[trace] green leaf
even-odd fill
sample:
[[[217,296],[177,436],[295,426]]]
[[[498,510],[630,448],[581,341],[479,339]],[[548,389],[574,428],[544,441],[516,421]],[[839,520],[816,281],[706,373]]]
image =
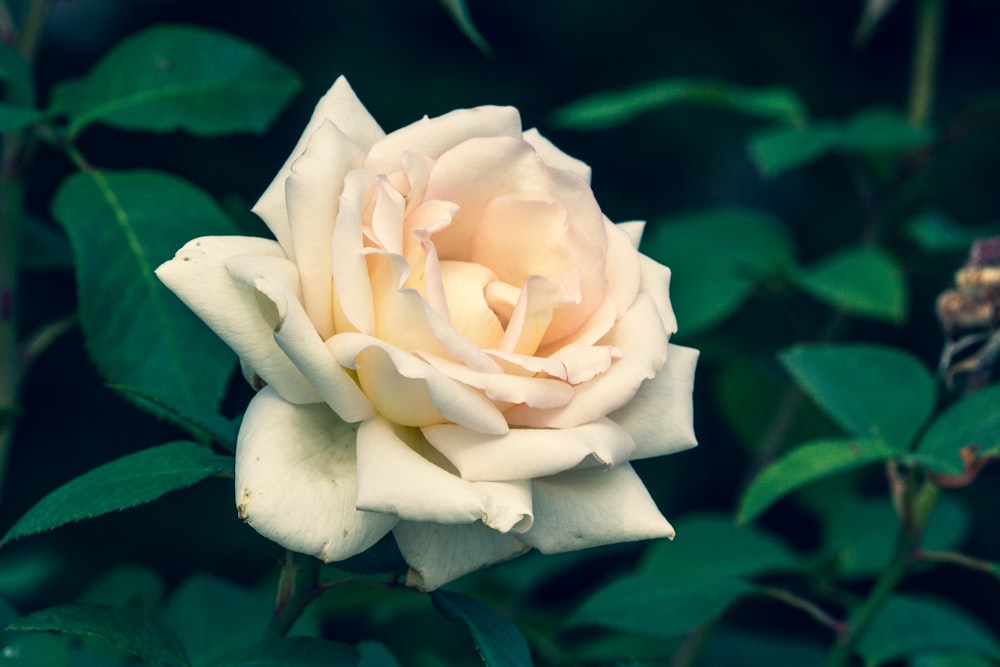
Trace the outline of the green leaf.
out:
[[[940,473],[960,474],[965,468],[959,452],[966,447],[975,446],[978,456],[1000,455],[1000,385],[992,385],[975,393],[965,396],[951,406],[933,422],[918,444],[916,455],[918,461]]]
[[[56,226],[44,222],[31,216],[26,216],[21,219],[20,238],[20,264],[23,269],[39,271],[72,269],[73,265],[72,251],[67,238]]]
[[[973,655],[967,655],[960,653],[953,653],[946,652],[942,653],[934,653],[914,655],[910,662],[910,667],[996,667],[997,662],[989,659]]]
[[[796,566],[796,558],[786,545],[774,537],[747,525],[736,525],[731,518],[720,515],[700,514],[686,517],[674,523],[677,537],[672,541],[657,540],[648,548],[638,569],[638,573],[652,575],[659,574],[687,581],[720,579],[730,577],[747,577],[769,572],[791,569]]]
[[[900,350],[875,345],[853,344],[818,344],[796,346],[781,353],[779,360],[801,387],[829,416],[851,434],[861,438],[880,438],[897,451],[905,450],[934,408],[936,391],[934,379],[919,360]]]
[[[41,118],[44,115],[38,110],[31,108],[0,103],[0,132],[10,132],[19,130],[29,126]]]
[[[825,477],[891,458],[897,453],[879,440],[830,439],[812,442],[799,446],[765,468],[752,482],[743,496],[737,519],[741,522],[750,521],[781,498],[802,486]]]
[[[795,283],[816,298],[848,313],[901,324],[906,319],[908,300],[907,286],[902,268],[893,256],[878,248],[857,248],[835,253],[813,266],[794,273]]]
[[[19,633],[5,632],[0,637],[0,644],[2,644],[2,664],[6,667],[72,667],[78,667],[72,661],[69,637],[45,633]]]
[[[480,656],[487,667],[518,667],[529,666],[533,664],[527,644],[520,632],[511,622],[495,611],[470,597],[438,589],[431,594],[431,599],[436,609],[446,618],[462,622],[469,628]]]
[[[967,251],[974,241],[980,238],[1000,235],[1000,225],[995,224],[976,227],[967,227],[959,224],[941,212],[932,210],[919,215],[908,223],[906,229],[908,236],[924,250],[930,252],[955,251]]]
[[[182,640],[195,664],[202,665],[221,659],[232,654],[244,655],[245,648],[259,641],[273,612],[274,602],[274,589],[250,590],[209,574],[195,574],[181,584],[166,605],[161,616],[163,625]],[[291,631],[295,634],[313,634],[317,624],[315,614],[308,608]]]
[[[835,556],[840,574],[850,577],[872,576],[880,572],[889,562],[893,554],[894,542],[891,537],[900,531],[900,519],[888,499],[872,499],[853,496],[840,496],[833,498],[828,496],[821,507],[825,517],[824,521],[826,550]],[[953,497],[941,496],[932,510],[925,529],[923,547],[930,550],[949,550],[955,548],[964,538],[970,526],[969,516],[963,504]]]
[[[900,595],[891,598],[858,643],[857,650],[868,665],[879,665],[907,656],[928,652],[939,652],[952,651],[956,653],[981,655],[1000,660],[1000,645],[992,634],[985,626],[962,610],[935,600]]]
[[[671,268],[673,275],[671,283],[671,299],[678,318],[681,334],[688,335],[710,328],[728,317],[753,293],[760,282],[770,276],[781,273],[793,264],[794,249],[786,230],[778,220],[764,213],[739,209],[717,209],[661,220],[648,228],[643,248],[648,255]]]
[[[821,121],[803,127],[766,130],[752,137],[749,144],[750,153],[762,172],[772,176],[791,168],[797,167],[819,158],[832,151],[868,153],[895,152],[918,148],[931,142],[934,136],[930,129],[913,127],[897,112],[887,109],[876,108],[860,112],[845,123],[830,121]]]
[[[189,442],[173,442],[128,455],[92,470],[74,479],[47,495],[19,519],[4,537],[0,545],[22,537],[54,529],[65,524],[136,506],[156,499],[169,492],[188,487],[209,477],[224,474],[233,475],[233,458],[214,454],[205,447]]]
[[[796,94],[782,88],[746,88],[726,83],[703,79],[669,79],[649,82],[629,89],[597,93],[574,101],[554,112],[552,121],[558,126],[580,130],[593,130],[621,125],[642,114],[680,103],[690,103],[735,110],[752,116],[799,125],[805,121],[806,111]]]
[[[224,417],[213,410],[208,410],[198,404],[179,404],[168,399],[162,399],[152,394],[128,387],[112,385],[111,388],[129,397],[139,404],[147,407],[151,411],[164,416],[196,437],[208,437],[231,452],[235,452],[238,429],[238,423]]]
[[[173,25],[150,28],[123,41],[103,58],[82,81],[60,88],[54,107],[70,115],[69,131],[72,136],[94,122],[101,122],[121,129],[164,132],[180,129],[199,135],[214,135],[243,132],[263,133],[299,87],[299,80],[293,72],[250,43],[229,35],[199,27]]]
[[[103,639],[133,655],[148,665],[167,667],[187,667],[189,663],[184,648],[177,638],[145,615],[136,610],[99,605],[65,604],[39,611],[16,620],[7,626],[7,630],[33,632],[54,632],[79,637],[94,637]]]
[[[599,590],[585,601],[569,621],[571,626],[593,625],[620,630],[664,637],[683,635],[713,620],[741,596],[752,591],[754,586],[736,579],[725,578],[690,581],[665,575],[637,574],[623,577]]]
[[[64,181],[55,198],[52,211],[67,232],[76,258],[81,324],[91,356],[108,382],[133,388],[172,404],[218,405],[235,363],[235,355],[155,277],[154,269],[194,236],[236,233],[232,224],[207,194],[179,178],[156,172],[81,172]]]
[[[316,638],[304,637],[289,637],[264,641],[228,655],[209,663],[210,667],[356,667],[359,663],[359,657],[356,649],[348,645]]]
[[[456,24],[465,36],[478,48],[485,54],[490,54],[491,50],[489,44],[474,24],[470,14],[465,0],[439,0],[442,5],[452,17]]]

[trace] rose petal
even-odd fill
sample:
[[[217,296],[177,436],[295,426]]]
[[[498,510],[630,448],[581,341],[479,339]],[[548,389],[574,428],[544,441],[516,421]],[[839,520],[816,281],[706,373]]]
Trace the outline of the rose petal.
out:
[[[393,532],[401,553],[411,568],[406,579],[407,585],[423,591],[431,591],[465,574],[525,553],[531,548],[513,536],[497,532],[479,522],[461,525],[447,525],[401,521]]]
[[[408,264],[402,256],[372,250],[366,255],[372,287],[376,319],[375,336],[404,350],[426,352],[460,361],[474,369],[486,372],[500,371],[498,365],[478,347],[455,329],[449,322],[438,315],[417,290],[403,287],[410,275]]]
[[[452,473],[446,459],[425,441],[419,431],[402,427],[379,416],[363,423],[358,431],[357,442],[358,487],[357,504],[359,508],[391,514],[407,520],[448,524],[482,522],[494,529],[503,532],[528,530],[532,522],[531,486],[527,481],[504,482],[469,482]]]
[[[618,318],[624,316],[633,303],[640,289],[640,260],[641,256],[633,246],[626,231],[607,221],[607,249],[606,264],[604,269],[607,283],[607,294],[616,305]]]
[[[450,323],[458,333],[480,348],[487,349],[496,347],[503,338],[504,332],[502,324],[486,300],[486,286],[497,278],[494,273],[482,265],[464,262],[448,261],[441,263],[442,280],[449,311],[460,314],[460,317],[450,319]]]
[[[556,553],[615,543],[662,537],[673,538],[674,532],[669,523],[660,513],[645,487],[628,463],[611,469],[593,468],[568,471],[555,476],[533,480],[535,520],[531,529],[518,538],[545,553]]]
[[[584,324],[576,331],[565,337],[546,345],[540,346],[536,352],[537,356],[554,357],[563,349],[569,347],[589,346],[596,343],[606,336],[616,323],[618,319],[618,307],[612,299],[606,296],[598,308]]]
[[[562,283],[543,276],[529,276],[525,283],[499,346],[501,351],[530,355],[536,351],[546,334],[556,308],[571,304],[579,303],[579,291]]]
[[[331,122],[365,152],[378,140],[386,135],[361,103],[344,77],[339,77],[330,89],[318,103],[306,128],[283,166],[253,208],[254,212],[263,219],[291,259],[295,260],[286,204],[284,182],[291,173],[291,165],[302,154],[314,132],[327,120]],[[323,158],[335,163],[343,158],[336,153],[327,155]]]
[[[517,404],[522,403],[535,407],[555,407],[564,405],[572,399],[574,391],[570,385],[560,380],[536,377],[529,377],[499,373],[484,373],[473,370],[464,365],[424,353],[419,356],[449,377],[471,387],[482,390],[489,399],[496,402]]]
[[[627,234],[632,246],[637,249],[639,248],[642,236],[646,225],[645,221],[630,221],[617,223],[616,226]]]
[[[396,516],[356,510],[357,483],[355,447],[356,427],[339,420],[325,405],[296,406],[285,401],[270,387],[266,387],[252,399],[245,414],[239,434],[236,458],[236,499],[240,516],[258,532],[291,550],[312,555],[327,562],[341,560],[361,552],[373,545],[397,523]]]
[[[337,334],[327,342],[327,346],[342,365],[358,370],[359,379],[367,395],[380,413],[400,424],[418,426],[447,421],[462,424],[478,432],[498,434],[507,432],[507,425],[503,416],[492,403],[480,393],[450,378],[421,359],[381,340],[360,334]]]
[[[578,275],[580,282],[580,302],[560,308],[545,331],[541,344],[560,339],[577,330],[593,313],[604,298],[606,284],[605,271],[605,248],[597,245],[574,223],[563,204],[499,196],[485,206],[482,217],[471,239],[469,260],[489,267],[503,282],[513,285],[523,285],[529,276],[542,275],[552,279],[563,280],[569,276]],[[638,265],[634,269],[635,292],[638,288]]]
[[[368,335],[375,330],[375,317],[371,283],[368,265],[362,252],[363,246],[362,226],[364,209],[375,191],[376,181],[371,174],[362,170],[357,170],[347,174],[340,198],[337,219],[328,244],[332,249],[332,275],[335,300],[333,315],[337,332],[357,330]]]
[[[548,409],[537,409],[524,406],[516,406],[506,412],[508,423],[513,426],[527,426],[535,428],[567,428],[596,420],[623,406],[634,397],[642,381],[653,377],[666,361],[667,351],[667,338],[653,300],[647,295],[641,293],[629,311],[603,340],[602,343],[619,348],[623,357],[614,362],[608,370],[585,383],[576,386],[576,392],[572,401],[563,407]]]
[[[655,303],[665,328],[669,335],[677,332],[677,321],[671,303],[669,295],[669,287],[671,276],[670,269],[644,255],[640,255],[641,286],[639,291],[649,296]]]
[[[523,132],[523,139],[533,147],[546,165],[576,174],[588,184],[591,180],[591,168],[585,163],[566,154],[538,132],[537,128],[532,128]]]
[[[334,325],[331,306],[332,300],[332,263],[331,240],[339,208],[339,198],[331,188],[331,184],[343,183],[347,173],[361,165],[364,155],[358,146],[329,121],[324,121],[312,136],[304,152],[291,166],[291,173],[285,181],[287,212],[295,261],[298,266],[305,309],[322,338],[333,335]]]
[[[630,433],[637,443],[637,449],[631,458],[636,459],[670,454],[696,446],[697,442],[694,432],[692,395],[695,370],[699,352],[691,348],[669,345],[667,362],[653,378],[644,382],[632,400],[609,417]]]
[[[192,240],[178,251],[175,257],[156,269],[157,276],[239,356],[242,362],[286,399],[294,403],[315,403],[323,400],[274,340],[273,325],[264,315],[253,287],[235,279],[226,268],[227,258],[246,255],[249,262],[255,262],[262,258],[283,261],[286,272],[295,280],[296,268],[284,258],[284,253],[278,243],[266,239],[234,236],[230,237],[204,237]]]
[[[530,479],[552,475],[586,464],[609,467],[628,461],[635,449],[635,443],[627,431],[607,418],[577,427],[565,429],[512,429],[501,437],[475,433],[464,427],[450,424],[429,426],[421,429],[426,439],[456,467],[463,479],[474,481],[490,480],[497,481]]]
[[[346,422],[360,421],[374,415],[374,409],[366,396],[326,347],[299,301],[294,273],[283,272],[290,264],[285,260],[236,256],[226,259],[226,265],[233,277],[253,287],[258,297],[257,301],[263,315],[271,326],[275,343],[315,389],[321,398]]]
[[[392,173],[401,167],[401,157],[404,152],[418,153],[435,159],[446,151],[472,138],[487,137],[521,137],[521,123],[519,113],[511,107],[483,106],[477,108],[456,110],[434,118],[427,117],[391,133],[371,147],[364,167],[377,173]]]
[[[523,140],[506,137],[480,137],[470,139],[441,155],[432,169],[425,193],[425,198],[452,201],[461,206],[450,227],[434,236],[441,259],[467,261],[473,235],[482,218],[485,207],[495,198],[503,196],[529,200],[558,202],[567,208],[569,218],[596,247],[605,247],[603,215],[588,185],[578,175],[545,166],[532,146]]]

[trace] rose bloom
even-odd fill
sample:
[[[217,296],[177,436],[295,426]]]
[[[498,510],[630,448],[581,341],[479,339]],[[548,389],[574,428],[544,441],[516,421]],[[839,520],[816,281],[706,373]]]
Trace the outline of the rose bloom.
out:
[[[406,583],[428,591],[475,569],[519,555],[533,547],[550,554],[610,543],[674,535],[628,461],[694,447],[691,396],[697,351],[667,344],[676,324],[668,296],[669,270],[637,251],[643,223],[613,224],[603,215],[589,186],[590,168],[560,151],[534,130],[523,131],[515,108],[485,107],[456,111],[385,134],[341,77],[320,102],[290,157],[254,208],[277,239],[208,236],[191,241],[157,270],[157,275],[239,355],[247,379],[260,389],[245,411],[236,451],[236,497],[239,515],[260,533],[289,549],[332,562],[361,553],[391,531],[410,569]]]

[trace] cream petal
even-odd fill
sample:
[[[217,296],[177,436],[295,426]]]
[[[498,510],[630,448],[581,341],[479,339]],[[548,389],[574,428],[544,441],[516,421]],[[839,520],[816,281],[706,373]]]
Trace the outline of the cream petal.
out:
[[[314,132],[328,119],[365,152],[385,134],[357,97],[345,78],[340,76],[330,89],[319,101],[306,128],[283,166],[253,208],[254,212],[263,219],[291,259],[295,260],[287,212],[284,182],[291,173],[292,163],[301,156]],[[322,158],[335,163],[341,158],[335,154],[329,154]]]
[[[348,171],[358,168],[363,161],[364,155],[358,146],[329,121],[324,121],[312,136],[304,152],[291,166],[291,173],[285,181],[287,212],[295,261],[298,266],[305,310],[323,339],[331,336],[334,331],[332,304],[332,262],[331,241],[339,208],[338,184],[343,183]]]
[[[521,354],[532,354],[537,350],[553,318],[553,313],[557,307],[579,303],[577,290],[570,291],[565,284],[542,276],[529,276],[525,283],[499,346],[499,350]]]
[[[431,591],[467,573],[513,558],[531,549],[514,536],[498,532],[479,522],[460,525],[447,525],[402,521],[392,531],[401,553],[411,568],[406,579],[407,585],[423,591]]]
[[[454,465],[463,479],[474,481],[491,480],[495,481],[531,479],[553,475],[583,465],[613,466],[629,461],[636,446],[630,434],[620,426],[606,418],[573,428],[563,429],[512,429],[506,434],[499,436],[483,435],[453,424],[428,426],[422,429],[425,438]]]
[[[621,351],[611,346],[586,346],[574,344],[562,348],[553,354],[550,358],[561,362],[565,367],[566,379],[570,384],[577,385],[588,381],[608,370],[615,359],[621,358]]]
[[[558,202],[567,208],[569,218],[597,248],[605,245],[604,217],[588,185],[578,175],[545,166],[532,146],[523,140],[506,137],[481,137],[468,140],[443,154],[433,166],[425,194],[426,199],[441,199],[455,202],[461,206],[450,227],[434,237],[441,259],[466,261],[468,257],[472,236],[483,218],[484,209],[495,198],[505,196],[519,199]]]
[[[484,106],[471,109],[459,109],[434,118],[427,117],[391,133],[371,147],[364,167],[378,173],[391,173],[400,168],[403,152],[412,152],[435,158],[452,148],[470,139],[478,137],[521,137],[520,117],[516,109],[509,107]]]
[[[451,467],[439,453],[425,441],[418,430],[405,428],[379,417],[363,422],[357,434],[358,508],[391,514],[406,520],[444,524],[461,524],[481,521],[495,530],[523,532],[532,525],[531,485],[525,481],[499,482],[469,482],[450,472]]]
[[[594,345],[610,332],[618,320],[617,306],[611,298],[606,296],[598,308],[582,326],[570,335],[546,345],[540,346],[536,353],[538,356],[555,357],[563,348]]]
[[[404,350],[426,352],[461,361],[473,369],[488,372],[499,372],[499,366],[477,346],[461,334],[445,319],[439,316],[416,289],[404,287],[410,274],[408,265],[404,257],[379,251],[371,251],[366,255],[373,291],[376,324],[375,334],[378,338]]]
[[[332,277],[336,303],[334,318],[337,331],[355,330],[368,334],[375,331],[375,311],[368,265],[362,252],[363,244],[363,212],[368,202],[374,194],[376,183],[374,176],[362,170],[357,170],[347,174],[340,200],[336,222],[327,245],[332,248]]]
[[[557,379],[568,380],[567,367],[561,362],[553,358],[519,354],[492,349],[487,349],[486,353],[497,362],[505,374],[527,377],[534,377],[541,373]]]
[[[465,262],[447,261],[441,263],[441,273],[446,300],[449,308],[449,313],[455,313],[449,320],[451,325],[460,334],[478,347],[484,349],[496,347],[502,339],[504,334],[503,326],[494,311],[490,308],[485,296],[486,286],[497,279],[495,274],[484,266]]]
[[[204,237],[192,240],[178,251],[175,257],[156,269],[157,276],[239,356],[244,366],[277,390],[282,397],[294,403],[315,403],[323,400],[309,382],[276,343],[273,334],[273,323],[266,318],[253,287],[233,277],[226,266],[227,259],[243,255],[249,263],[265,260],[283,263],[283,271],[291,281],[297,280],[295,266],[287,261],[280,245],[265,238],[234,237]]]
[[[646,225],[645,221],[629,221],[627,222],[616,223],[616,227],[620,229],[626,233],[633,247],[637,249],[639,248],[642,236]]]
[[[669,335],[677,332],[678,325],[669,296],[669,287],[671,276],[671,272],[669,268],[644,255],[640,255],[641,286],[640,291],[653,299],[665,328]]]
[[[627,232],[608,222],[606,226],[608,246],[605,270],[607,285],[607,294],[616,305],[618,318],[622,317],[631,306],[640,290],[640,260],[642,256],[633,246]]]
[[[531,529],[518,537],[543,553],[557,553],[614,543],[674,536],[673,528],[660,512],[631,465],[627,463],[611,469],[591,468],[569,471],[550,477],[533,480],[535,520]]]
[[[356,510],[357,479],[355,445],[357,427],[340,420],[323,404],[300,406],[286,402],[268,386],[252,399],[245,414],[239,434],[236,456],[236,500],[240,517],[264,536],[294,551],[312,555],[326,562],[342,560],[361,552],[373,545],[398,522],[395,516]]]
[[[606,372],[596,376],[590,381],[576,386],[576,392],[572,401],[563,407],[550,409],[537,409],[524,406],[515,406],[506,412],[508,423],[513,426],[527,426],[535,428],[567,428],[596,420],[623,406],[635,396],[643,380],[653,378],[667,360],[667,337],[653,300],[641,293],[633,306],[604,339],[603,343],[620,349],[623,357],[614,362]]]
[[[606,286],[605,269],[605,247],[596,245],[568,216],[567,209],[561,203],[522,199],[502,196],[494,198],[484,209],[482,217],[471,239],[469,260],[489,267],[505,284],[522,285],[531,275],[542,275],[556,280],[571,275],[579,275],[580,302],[564,306],[554,313],[540,344],[561,339],[577,330],[593,313],[603,300]],[[635,288],[638,289],[638,267],[635,265]]]
[[[403,232],[404,214],[406,203],[402,194],[392,185],[387,177],[380,175],[377,179],[377,184],[371,223],[374,236],[385,250],[401,255],[403,251]]]
[[[532,146],[546,165],[576,174],[588,184],[591,180],[591,167],[583,162],[566,154],[547,139],[534,127],[523,132],[523,139]]]
[[[692,396],[696,364],[700,352],[691,348],[674,345],[669,345],[667,362],[653,378],[644,382],[632,400],[622,408],[608,416],[630,433],[637,444],[637,449],[631,458],[635,459],[666,455],[694,447],[697,443],[693,425],[693,405]]]
[[[497,373],[484,373],[473,370],[464,365],[427,354],[419,354],[421,358],[456,381],[483,391],[490,400],[501,403],[524,404],[539,408],[563,406],[572,399],[575,390],[562,380]]]
[[[335,335],[326,344],[340,364],[357,370],[362,387],[379,412],[397,423],[412,426],[419,426],[446,421],[462,424],[478,432],[497,434],[507,432],[507,425],[504,417],[491,402],[479,392],[454,380],[416,356],[372,337],[348,333]]]
[[[287,260],[237,256],[226,259],[226,267],[235,278],[254,288],[261,313],[271,325],[275,343],[315,389],[321,398],[346,422],[360,421],[375,414],[372,405],[353,379],[327,349],[299,301],[294,275],[281,271],[289,266]],[[269,379],[258,370],[262,378]]]

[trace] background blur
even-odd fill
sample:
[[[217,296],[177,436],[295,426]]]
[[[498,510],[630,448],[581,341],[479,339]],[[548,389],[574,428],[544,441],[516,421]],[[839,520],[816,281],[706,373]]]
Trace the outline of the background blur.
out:
[[[468,0],[470,12],[492,51],[486,56],[464,36],[435,0],[240,1],[230,0],[69,0],[55,4],[36,62],[44,96],[48,83],[83,75],[114,43],[146,26],[166,22],[205,25],[249,39],[300,74],[303,88],[266,136],[205,139],[179,133],[155,136],[92,126],[81,136],[81,149],[99,168],[157,168],[182,175],[218,197],[248,234],[267,234],[248,210],[293,147],[316,101],[341,73],[388,132],[419,118],[481,103],[518,106],[526,127],[536,126],[560,148],[592,165],[594,194],[611,220],[658,220],[698,209],[729,205],[765,209],[783,221],[795,239],[801,263],[857,241],[866,213],[851,170],[834,157],[766,179],[746,152],[746,138],[764,122],[729,111],[683,104],[647,114],[619,127],[589,133],[561,129],[552,122],[552,111],[583,95],[669,77],[704,77],[750,87],[781,86],[798,93],[813,118],[841,118],[870,105],[906,106],[914,3],[901,0],[862,48],[853,42],[863,4],[836,0],[726,2],[722,0],[619,0],[615,2]],[[686,336],[682,311],[677,342],[703,349],[695,394],[698,449],[636,466],[665,515],[673,519],[695,510],[731,511],[754,466],[784,377],[774,358],[776,350],[819,336],[826,309],[808,298],[765,284],[734,316],[709,331]],[[0,594],[25,611],[74,597],[80,586],[120,563],[150,565],[173,585],[195,572],[208,572],[251,585],[273,570],[282,552],[236,519],[231,481],[211,480],[146,506],[22,540],[0,551]],[[73,328],[36,361],[25,382],[5,495],[0,501],[0,528],[5,530],[40,497],[86,470],[118,457],[183,435],[135,408],[103,384],[87,357],[79,331]],[[889,204],[885,235],[906,271],[910,292],[908,320],[898,325],[847,318],[837,340],[883,342],[905,348],[935,368],[943,339],[933,313],[934,299],[964,259],[964,251],[926,253],[906,235],[906,221],[934,209],[960,225],[980,226],[1000,221],[1000,133],[993,132],[952,144]],[[933,119],[944,119],[983,91],[1000,88],[1000,51],[995,44],[1000,5],[986,0],[964,0],[949,4]],[[76,299],[67,248],[65,262],[32,268],[24,278],[24,330],[71,313]],[[1000,467],[993,466],[962,494],[972,520],[967,550],[998,561],[1000,552],[995,509],[1000,506]],[[1000,628],[1000,582],[956,570],[930,581],[917,577],[907,585],[955,595],[995,628]],[[62,155],[42,146],[29,182],[29,212],[45,221],[54,187],[73,170]],[[799,548],[814,549],[820,537],[808,512],[784,502],[760,520]],[[837,430],[807,404],[782,448]],[[630,546],[595,555],[596,568],[626,568],[641,548]],[[236,377],[226,403],[230,417],[239,415],[251,392]],[[542,589],[553,600],[574,595],[569,581]],[[805,634],[816,630],[796,617]]]

